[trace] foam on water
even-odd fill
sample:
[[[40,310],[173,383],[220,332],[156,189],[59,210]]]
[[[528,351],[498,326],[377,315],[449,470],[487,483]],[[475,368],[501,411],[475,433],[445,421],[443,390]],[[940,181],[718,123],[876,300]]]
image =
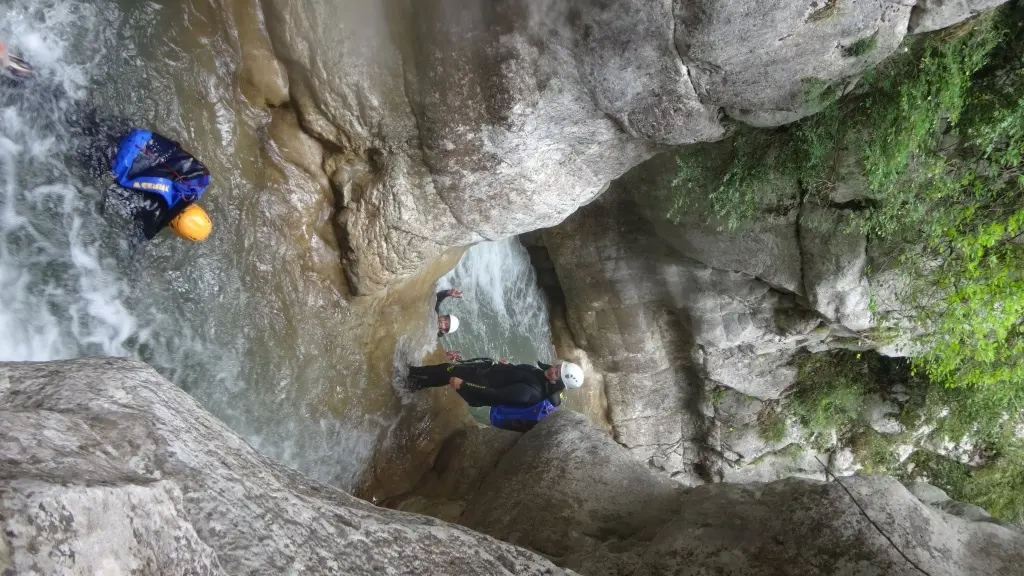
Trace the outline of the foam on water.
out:
[[[88,43],[95,30],[102,3],[92,5],[63,1],[39,2],[17,0],[0,10],[0,36],[13,52],[22,54],[34,64],[42,84],[60,85],[64,90],[48,90],[42,99],[33,91],[10,86],[0,86],[0,319],[0,360],[44,360],[75,357],[85,354],[125,355],[124,341],[138,329],[136,318],[123,303],[123,284],[112,262],[104,262],[99,238],[81,225],[96,218],[95,195],[60,164],[68,148],[62,111],[80,95],[89,73],[87,64],[71,63],[64,58],[68,43]],[[93,57],[102,57],[103,45],[98,44]]]
[[[454,287],[464,290],[463,300],[447,299],[442,305],[441,312],[455,314],[460,320],[459,331],[441,338],[445,348],[462,352],[464,358],[483,356],[531,364],[538,360],[551,363],[555,356],[545,298],[537,283],[536,276],[527,251],[515,237],[504,240],[477,244],[469,249],[455,269],[438,282],[438,290]]]

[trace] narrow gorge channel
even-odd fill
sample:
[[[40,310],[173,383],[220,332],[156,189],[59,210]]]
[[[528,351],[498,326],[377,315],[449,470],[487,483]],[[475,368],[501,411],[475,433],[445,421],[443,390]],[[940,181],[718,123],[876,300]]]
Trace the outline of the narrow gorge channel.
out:
[[[241,63],[238,40],[225,32],[246,27],[216,3],[17,1],[0,11],[0,36],[37,66],[40,79],[27,91],[21,86],[2,86],[0,173],[4,187],[0,233],[0,361],[41,361],[97,355],[134,357],[149,362],[264,453],[315,478],[350,489],[365,470],[381,435],[386,435],[403,412],[402,392],[392,385],[391,364],[421,361],[423,352],[433,350],[431,272],[396,296],[353,299],[340,273],[339,256],[330,220],[333,201],[328,189],[293,164],[295,156],[319,146],[299,132],[290,111],[253,106],[239,91],[234,80]],[[188,247],[167,234],[134,252],[125,244],[124,222],[100,213],[100,197],[109,180],[90,171],[80,148],[110,144],[83,136],[82,109],[119,128],[138,124],[177,137],[210,168],[214,178],[208,201],[216,232],[209,242]],[[468,353],[529,361],[553,359],[546,311],[525,252],[514,239],[474,247],[442,282],[462,286],[467,299],[454,304],[465,328],[448,342]]]
[[[1024,0],[818,0],[774,2],[689,0],[4,0],[0,8],[0,575],[323,574],[610,576],[788,575],[1020,576],[1024,545],[1024,368],[1019,370],[1024,206],[1019,150],[1024,148]],[[214,231],[192,243],[165,230],[147,242],[131,240],[132,220],[108,199],[111,154],[133,126],[164,134],[208,167],[213,183],[200,200]],[[531,411],[539,397],[560,405],[536,419],[490,426],[490,403]],[[971,295],[930,318],[921,298],[940,303],[969,271]],[[416,368],[445,362],[451,353],[521,363]],[[438,313],[459,318],[459,330],[440,335],[434,299],[451,288]],[[5,50],[31,63],[33,77],[19,77]]]

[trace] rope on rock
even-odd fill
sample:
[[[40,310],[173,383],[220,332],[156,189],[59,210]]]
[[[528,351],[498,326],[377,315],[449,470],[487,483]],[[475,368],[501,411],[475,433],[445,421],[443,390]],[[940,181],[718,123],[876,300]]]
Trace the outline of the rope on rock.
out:
[[[929,572],[920,567],[917,563],[905,554],[900,548],[867,513],[850,491],[839,479],[835,474],[830,472],[829,468],[815,454],[814,459],[821,465],[825,472],[826,481],[831,476],[834,481],[842,488],[857,507],[861,513],[869,522],[888,542],[904,559],[918,571],[926,576],[931,576]]]

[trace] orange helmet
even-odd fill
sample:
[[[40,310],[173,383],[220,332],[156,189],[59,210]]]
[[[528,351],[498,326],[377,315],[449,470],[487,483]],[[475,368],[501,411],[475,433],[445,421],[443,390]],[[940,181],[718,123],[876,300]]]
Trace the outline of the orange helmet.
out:
[[[169,226],[174,233],[181,238],[196,242],[205,240],[210,234],[212,230],[212,222],[208,214],[199,206],[195,204],[191,204],[171,220]]]

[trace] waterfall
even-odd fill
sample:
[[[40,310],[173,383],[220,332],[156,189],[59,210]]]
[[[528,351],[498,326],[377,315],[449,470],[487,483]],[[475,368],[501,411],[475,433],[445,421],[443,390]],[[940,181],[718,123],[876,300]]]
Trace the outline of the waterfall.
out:
[[[22,0],[9,3],[0,19],[0,40],[33,63],[41,79],[32,85],[0,84],[0,360],[43,360],[69,358],[88,354],[125,355],[125,341],[138,329],[136,317],[124,306],[124,281],[104,249],[101,230],[85,224],[100,221],[96,208],[97,194],[61,165],[61,159],[69,150],[64,111],[78,100],[89,73],[87,65],[68,62],[64,54],[91,43],[95,57],[102,57],[104,44],[95,40],[102,8],[74,2],[40,3]]]
[[[446,350],[460,350],[465,358],[483,356],[530,364],[538,361],[551,362],[555,359],[545,298],[537,283],[537,279],[527,251],[515,237],[499,241],[480,243],[470,248],[455,268],[437,283],[438,290],[454,287],[464,291],[464,299],[458,300],[449,298],[442,303],[441,312],[457,315],[461,323],[457,332],[440,339]]]

